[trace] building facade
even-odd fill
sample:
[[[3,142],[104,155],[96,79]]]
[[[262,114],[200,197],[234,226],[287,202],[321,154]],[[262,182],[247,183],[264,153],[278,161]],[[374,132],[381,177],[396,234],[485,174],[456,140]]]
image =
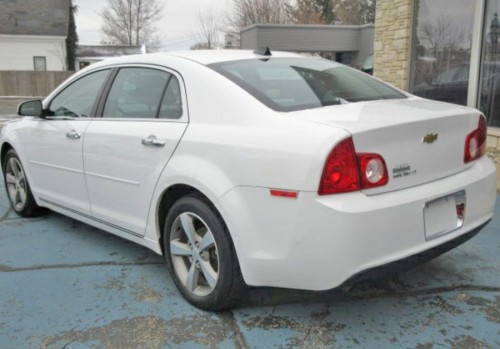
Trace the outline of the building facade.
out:
[[[65,70],[67,65],[66,56],[66,45],[65,41],[68,33],[69,9],[70,4],[69,0],[40,0],[36,2],[29,0],[10,0],[1,2],[0,9],[0,70],[35,70],[39,71],[50,70],[58,71]]]
[[[92,64],[103,60],[109,58],[113,57],[117,57],[125,55],[142,54],[146,54],[146,45],[135,45],[130,46],[126,45],[78,45],[77,47],[75,63],[76,70],[82,69]]]
[[[496,137],[500,135],[500,0],[377,0],[376,13],[374,53],[374,75],[412,93],[426,98],[475,107],[481,110],[487,116],[489,128],[488,142],[490,146],[500,146],[500,141]]]
[[[342,63],[356,67],[360,67],[363,63],[373,52],[374,24],[360,25],[293,25],[257,24],[244,29],[240,32],[240,44],[242,49],[255,49],[263,47],[270,47],[271,50],[301,52],[306,53],[327,53],[332,54],[334,59]]]

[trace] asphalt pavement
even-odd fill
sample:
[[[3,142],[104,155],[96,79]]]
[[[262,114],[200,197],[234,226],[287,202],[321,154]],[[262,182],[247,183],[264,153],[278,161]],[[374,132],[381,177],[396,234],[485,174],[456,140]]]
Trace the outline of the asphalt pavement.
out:
[[[251,289],[241,307],[222,313],[211,313],[198,310],[185,302],[176,289],[161,256],[117,237],[55,213],[49,213],[36,219],[23,219],[15,215],[9,207],[2,181],[0,188],[0,349],[61,348],[71,349],[94,348],[118,349],[135,348],[410,348],[422,349],[439,348],[500,348],[500,207],[491,223],[471,241],[433,261],[395,277],[364,282],[349,288],[321,293],[274,289]]]

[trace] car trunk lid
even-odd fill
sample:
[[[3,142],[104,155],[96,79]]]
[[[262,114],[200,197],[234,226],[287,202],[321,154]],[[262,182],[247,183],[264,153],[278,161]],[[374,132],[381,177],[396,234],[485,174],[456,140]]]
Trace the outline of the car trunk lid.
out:
[[[473,109],[455,105],[415,98],[400,100],[389,100],[354,103],[295,112],[290,114],[301,119],[342,128],[352,134],[356,153],[378,153],[385,159],[390,181],[384,186],[363,191],[368,195],[372,195],[407,188],[449,176],[464,170],[472,164],[464,164],[464,147],[466,136],[477,127],[479,113]]]

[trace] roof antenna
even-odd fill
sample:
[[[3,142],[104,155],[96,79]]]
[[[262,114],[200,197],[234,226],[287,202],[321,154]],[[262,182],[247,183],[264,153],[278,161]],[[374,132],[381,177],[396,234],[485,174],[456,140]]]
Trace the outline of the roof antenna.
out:
[[[266,56],[272,56],[272,55],[271,51],[269,47],[260,47],[253,51],[254,54]]]

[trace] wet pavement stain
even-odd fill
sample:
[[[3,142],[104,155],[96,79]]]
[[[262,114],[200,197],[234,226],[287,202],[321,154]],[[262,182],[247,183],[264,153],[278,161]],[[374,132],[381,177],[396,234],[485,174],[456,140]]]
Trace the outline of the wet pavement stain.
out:
[[[295,333],[287,339],[287,343],[278,348],[288,348],[292,347],[303,348],[331,348],[335,340],[335,334],[345,328],[346,324],[341,324],[326,320],[326,316],[316,314],[309,320],[301,321],[282,316],[269,315],[267,316],[258,316],[247,319],[242,322],[245,327],[249,329],[261,329],[269,331],[278,330],[290,330]]]
[[[100,288],[108,290],[113,290],[122,291],[125,287],[125,282],[123,276],[119,276],[121,277],[110,277],[106,283],[105,284],[96,286],[98,288]]]
[[[104,284],[98,285],[95,287],[107,290],[111,290],[122,291],[126,288],[125,281],[128,269],[127,267],[123,267],[120,271],[120,275],[118,276],[112,276],[108,278],[106,283]]]
[[[494,322],[500,324],[500,296],[496,296],[494,301],[481,297],[475,297],[465,294],[459,294],[455,299],[455,300],[464,302],[469,305],[473,307],[479,307],[485,314],[488,321]]]
[[[91,344],[103,349],[135,349],[139,348],[160,349],[171,343],[177,344],[189,342],[197,344],[207,348],[217,348],[221,342],[234,337],[223,319],[215,316],[208,316],[196,315],[188,317],[166,319],[156,316],[144,316],[115,320],[106,325],[85,330],[72,330],[43,339],[40,349],[55,349],[63,348],[69,344]]]
[[[461,310],[457,307],[452,305],[441,297],[442,296],[435,296],[427,300],[429,304],[433,307],[442,311],[450,314],[457,315],[463,314],[463,311]]]
[[[478,340],[473,337],[469,336],[462,336],[460,337],[456,337],[452,340],[446,340],[445,342],[449,343],[451,348],[456,349],[493,349],[493,347],[482,341]]]
[[[120,276],[114,276],[109,278],[105,284],[95,286],[100,289],[109,290],[114,290],[122,292],[127,289],[131,289],[130,293],[137,302],[158,303],[164,298],[161,292],[147,286],[147,280],[143,277],[140,282],[129,285],[126,284],[126,276],[129,269],[127,268],[122,268]]]
[[[491,303],[493,304],[485,307],[484,310],[487,315],[487,319],[490,321],[500,324],[500,296],[495,296],[495,302]]]
[[[161,302],[162,298],[163,298],[161,293],[153,289],[146,287],[142,285],[137,285],[133,287],[137,290],[132,292],[136,301],[141,302],[157,303]]]

